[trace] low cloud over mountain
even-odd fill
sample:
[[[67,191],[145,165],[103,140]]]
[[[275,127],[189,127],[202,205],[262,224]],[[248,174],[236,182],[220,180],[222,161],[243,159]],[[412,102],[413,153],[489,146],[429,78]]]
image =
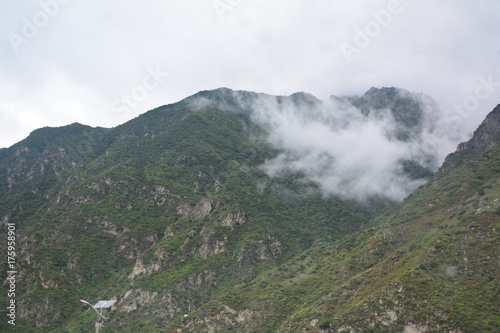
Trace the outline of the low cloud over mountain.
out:
[[[268,130],[267,140],[276,148],[282,150],[277,157],[268,160],[260,167],[271,176],[281,176],[291,173],[300,173],[305,181],[313,181],[319,184],[325,195],[334,194],[344,198],[362,201],[377,196],[397,201],[401,200],[423,183],[438,167],[446,155],[454,149],[461,135],[456,128],[447,123],[442,111],[430,97],[394,88],[372,88],[360,97],[333,97],[322,101],[306,93],[297,93],[290,96],[274,96],[222,89],[206,93],[190,101],[193,108],[197,109],[214,103],[223,108],[249,112],[253,121]]]

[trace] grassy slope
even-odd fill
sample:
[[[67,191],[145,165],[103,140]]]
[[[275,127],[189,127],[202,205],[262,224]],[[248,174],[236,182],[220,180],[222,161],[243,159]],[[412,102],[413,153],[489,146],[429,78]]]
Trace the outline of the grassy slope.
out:
[[[117,311],[111,314],[106,326],[111,330],[126,332],[154,329],[220,295],[224,295],[236,285],[245,284],[266,269],[289,259],[319,241],[331,241],[354,231],[367,222],[367,218],[335,198],[326,200],[316,193],[313,185],[304,184],[293,177],[270,180],[257,166],[276,153],[261,140],[262,130],[253,126],[245,115],[208,108],[194,112],[178,104],[158,109],[112,130],[89,136],[89,128],[77,126],[78,136],[68,140],[57,141],[58,134],[46,128],[45,138],[34,135],[19,146],[30,147],[29,158],[22,159],[29,154],[2,151],[4,163],[24,161],[14,188],[3,187],[1,215],[18,226],[19,267],[17,332],[44,330],[58,332],[82,332],[92,326],[93,314],[77,301],[82,298],[92,300],[118,297]],[[244,224],[224,227],[221,222],[229,215],[238,213],[244,216]],[[139,260],[154,271],[130,278],[130,273]],[[156,294],[156,298],[145,303],[139,296]],[[52,167],[65,164],[65,169],[56,173]],[[201,207],[209,202],[209,212],[201,213]],[[77,149],[83,141],[87,149]]]
[[[294,259],[261,275],[249,284],[205,306],[191,316],[168,327],[165,332],[198,332],[218,328],[213,332],[304,332],[308,331],[339,332],[353,330],[357,332],[401,332],[405,330],[426,330],[434,332],[496,332],[500,329],[499,268],[498,264],[500,216],[500,146],[470,160],[435,182],[429,183],[387,215],[378,219],[371,227],[335,242],[318,244]]]
[[[350,235],[367,222],[369,214],[359,211],[335,198],[325,199],[316,193],[314,184],[305,184],[298,174],[271,180],[257,166],[277,153],[262,141],[263,130],[253,125],[244,112],[229,112],[209,107],[194,112],[185,104],[179,103],[157,109],[109,131],[73,125],[56,134],[50,128],[39,131],[22,144],[31,148],[30,152],[0,150],[2,178],[7,177],[7,168],[18,170],[12,190],[2,183],[0,217],[16,223],[19,231],[19,307],[17,331],[81,332],[91,330],[94,314],[78,302],[81,297],[90,300],[118,298],[116,310],[110,313],[105,329],[118,332],[227,331],[256,332],[338,330],[343,327],[353,327],[358,330],[400,332],[405,326],[421,324],[444,330],[443,324],[469,331],[495,329],[498,321],[494,315],[498,301],[497,267],[493,264],[498,247],[493,224],[498,222],[498,150],[473,161],[420,191],[396,210],[360,233]],[[222,220],[239,215],[244,217],[242,224],[223,225]],[[130,274],[140,261],[145,271],[131,279]],[[467,307],[467,300],[485,298]],[[200,213],[207,204],[211,207],[207,213]]]

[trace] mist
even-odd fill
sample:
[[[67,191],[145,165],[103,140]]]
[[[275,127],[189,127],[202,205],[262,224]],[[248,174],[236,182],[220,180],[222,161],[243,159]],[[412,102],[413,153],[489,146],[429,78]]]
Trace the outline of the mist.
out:
[[[397,123],[389,109],[371,111],[368,115],[352,104],[348,98],[332,98],[323,102],[308,94],[297,94],[284,98],[259,95],[252,107],[252,119],[269,130],[267,140],[275,147],[283,151],[278,156],[265,162],[261,167],[270,177],[279,177],[291,173],[299,173],[304,175],[304,181],[312,181],[318,184],[325,196],[334,195],[363,202],[375,196],[382,197],[395,201],[400,201],[425,182],[426,178],[414,179],[404,172],[401,161],[412,161],[429,170],[436,171],[448,153],[453,151],[460,137],[458,125],[447,123],[443,113],[431,98],[402,90],[398,92],[417,101],[423,111],[421,125],[412,135],[409,140],[398,140],[394,134],[402,130],[401,125]]]

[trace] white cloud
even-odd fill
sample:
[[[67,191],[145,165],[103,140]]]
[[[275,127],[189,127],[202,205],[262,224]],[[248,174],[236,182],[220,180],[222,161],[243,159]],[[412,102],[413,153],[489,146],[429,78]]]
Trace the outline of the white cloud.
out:
[[[1,133],[0,146],[8,146],[24,138],[28,132],[38,127],[59,125],[63,122],[81,121],[94,126],[98,126],[103,114],[110,114],[111,102],[140,83],[148,66],[160,66],[170,76],[129,114],[128,119],[159,105],[174,102],[198,91],[225,86],[231,88],[286,95],[298,91],[307,91],[323,99],[330,95],[361,94],[372,86],[396,86],[430,95],[446,106],[462,102],[477,86],[477,77],[492,75],[500,81],[498,41],[500,2],[493,0],[479,1],[400,1],[403,9],[350,64],[346,62],[339,48],[341,42],[352,40],[357,27],[362,28],[373,19],[371,13],[386,9],[390,0],[364,1],[291,0],[271,1],[220,1],[232,4],[233,9],[226,13],[222,22],[211,1],[168,1],[150,0],[138,2],[108,1],[68,1],[26,44],[20,45],[18,53],[13,52],[7,36],[10,32],[21,33],[24,18],[31,19],[41,8],[39,2],[20,2],[11,0],[0,3],[0,63],[2,98],[0,105]],[[500,88],[479,105],[466,121],[467,131],[472,131],[500,99]],[[112,113],[110,121],[114,124],[126,120]],[[36,108],[26,107],[25,103],[36,104]],[[8,87],[17,87],[18,94]]]
[[[269,141],[276,147],[284,151],[276,157],[266,161],[261,168],[271,176],[278,176],[291,172],[303,173],[305,180],[311,180],[319,184],[325,194],[334,194],[345,198],[363,201],[374,196],[382,196],[394,200],[401,200],[417,187],[422,184],[424,180],[413,180],[404,174],[400,162],[404,160],[414,160],[426,167],[435,170],[453,144],[453,139],[447,134],[440,136],[435,131],[434,125],[442,121],[439,111],[429,102],[425,106],[422,134],[407,142],[397,140],[389,133],[394,133],[398,126],[389,110],[378,110],[365,117],[361,111],[348,103],[328,100],[311,105],[297,106],[288,100],[279,102],[268,96],[261,96],[254,105],[253,119],[270,130]],[[446,147],[443,151],[440,146]]]

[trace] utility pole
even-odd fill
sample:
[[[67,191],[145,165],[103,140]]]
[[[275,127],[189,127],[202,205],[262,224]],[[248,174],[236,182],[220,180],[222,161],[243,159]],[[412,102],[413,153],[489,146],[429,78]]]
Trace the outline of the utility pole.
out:
[[[102,326],[101,320],[100,322],[101,317],[98,317],[98,318],[95,324],[95,332],[98,333],[100,332],[101,324]]]

